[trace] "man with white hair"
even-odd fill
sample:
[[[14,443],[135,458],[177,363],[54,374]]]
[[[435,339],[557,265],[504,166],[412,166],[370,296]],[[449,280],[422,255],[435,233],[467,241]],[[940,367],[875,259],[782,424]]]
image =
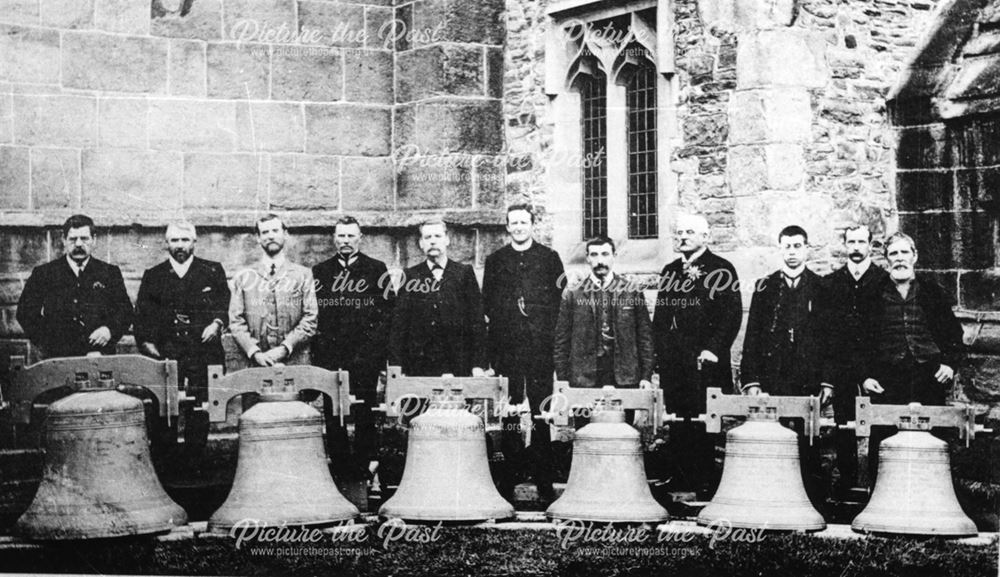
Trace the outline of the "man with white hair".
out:
[[[873,402],[892,404],[919,402],[925,405],[944,405],[948,386],[964,356],[963,332],[944,290],[930,278],[914,274],[918,255],[913,238],[898,231],[886,240],[885,251],[891,282],[884,283],[878,312],[872,320],[873,334],[877,349],[876,360],[862,386],[863,391],[872,397]]]
[[[708,250],[709,226],[704,216],[685,214],[679,216],[676,223],[675,240],[680,256],[662,269],[653,320],[653,331],[659,372],[667,410],[687,419],[695,418],[705,410],[705,391],[707,387],[733,388],[730,348],[739,331],[742,319],[742,304],[737,273],[729,261]],[[687,421],[671,426],[671,439],[682,479],[680,483],[691,489],[699,489],[707,492],[714,481],[713,461],[714,443],[699,422]]]
[[[228,323],[228,309],[230,292],[222,264],[194,256],[197,234],[195,227],[186,221],[168,224],[165,234],[167,259],[144,272],[138,294],[134,332],[139,351],[143,354],[158,359],[174,359],[178,361],[179,378],[189,394],[207,402],[207,365],[224,363],[224,357],[220,336],[223,329]]]

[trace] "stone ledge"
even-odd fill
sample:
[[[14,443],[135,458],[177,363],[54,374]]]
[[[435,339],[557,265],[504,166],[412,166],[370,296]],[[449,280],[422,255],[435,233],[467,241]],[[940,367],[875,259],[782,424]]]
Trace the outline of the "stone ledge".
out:
[[[166,212],[129,212],[129,222],[120,221],[121,212],[108,210],[86,212],[95,220],[100,230],[110,227],[164,227],[170,222],[182,217],[199,226],[214,228],[234,228],[245,229],[251,227],[254,221],[266,211],[259,210],[186,210],[183,214]],[[504,225],[507,213],[502,209],[482,209],[452,210],[394,211],[359,211],[350,213],[371,228],[403,228],[414,227],[430,217],[442,217],[447,223],[458,226],[476,226],[499,227]],[[43,211],[0,211],[0,228],[37,228],[60,227],[68,216],[81,211],[75,209],[45,210]],[[338,211],[282,211],[274,211],[287,217],[290,228],[315,227],[330,228],[337,218],[345,213]]]

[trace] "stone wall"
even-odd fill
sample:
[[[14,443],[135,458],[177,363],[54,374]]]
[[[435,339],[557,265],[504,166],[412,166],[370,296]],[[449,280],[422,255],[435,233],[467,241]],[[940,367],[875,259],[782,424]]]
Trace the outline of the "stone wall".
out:
[[[133,300],[143,270],[164,258],[161,238],[166,221],[182,216],[199,225],[198,255],[222,261],[230,275],[259,256],[251,226],[258,214],[272,210],[284,215],[294,234],[291,258],[309,266],[333,254],[329,225],[342,213],[354,214],[369,227],[365,250],[399,268],[420,259],[412,226],[430,214],[442,214],[454,226],[452,257],[482,266],[486,253],[500,243],[505,174],[501,96],[505,6],[497,1],[422,0],[394,3],[389,0],[9,0],[0,7],[0,338],[0,357],[26,349],[13,315],[21,287],[32,267],[61,254],[59,226],[70,213],[83,212],[93,216],[101,228],[95,254],[122,266]]]

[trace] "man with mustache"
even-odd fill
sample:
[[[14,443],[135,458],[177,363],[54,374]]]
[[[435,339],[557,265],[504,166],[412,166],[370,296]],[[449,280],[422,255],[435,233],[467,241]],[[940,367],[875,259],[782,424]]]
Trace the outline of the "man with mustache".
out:
[[[25,284],[17,307],[17,320],[34,346],[38,347],[42,358],[82,356],[94,352],[110,355],[116,353],[116,343],[131,325],[133,313],[132,304],[127,294],[120,269],[92,256],[95,240],[94,222],[89,216],[73,215],[66,220],[62,228],[63,255],[48,263],[35,267]]]
[[[207,401],[207,366],[213,364],[223,364],[224,356],[220,338],[222,331],[228,324],[228,306],[231,296],[224,269],[220,263],[194,256],[197,234],[195,227],[186,221],[168,224],[165,233],[167,259],[144,272],[139,290],[136,307],[135,337],[140,353],[156,359],[174,359],[178,361],[179,378],[189,394],[202,402]]]
[[[587,261],[592,273],[578,285],[563,292],[555,333],[554,362],[557,379],[568,381],[572,387],[601,387],[605,386],[650,388],[654,362],[654,347],[647,305],[643,293],[623,278],[614,273],[615,245],[609,237],[596,237],[586,242]]]
[[[487,364],[485,322],[482,299],[478,282],[471,266],[449,259],[447,252],[450,241],[446,224],[441,220],[435,219],[421,223],[419,245],[424,254],[424,260],[405,270],[394,311],[389,346],[389,364],[401,366],[404,374],[414,376],[440,376],[446,373],[458,376],[483,376]]]
[[[886,240],[885,251],[891,282],[885,283],[880,293],[879,309],[873,319],[873,335],[877,348],[875,363],[869,367],[868,376],[862,383],[863,390],[872,397],[873,402],[888,404],[903,404],[919,402],[925,405],[944,405],[948,388],[964,355],[963,332],[945,292],[931,278],[914,274],[918,253],[913,238],[898,231]]]
[[[731,392],[733,385],[731,349],[742,322],[742,303],[737,272],[731,262],[717,255],[708,248],[710,232],[707,220],[699,215],[681,214],[676,221],[675,240],[680,256],[663,267],[654,311],[653,326],[657,360],[666,410],[686,419],[670,425],[670,452],[679,471],[675,485],[686,490],[696,489],[708,494],[712,492],[716,474],[714,470],[715,439],[706,433],[703,424],[693,420],[705,411],[706,388],[718,387]]]
[[[376,403],[376,393],[380,372],[385,371],[390,316],[394,298],[386,264],[359,251],[364,237],[358,220],[351,216],[343,216],[336,222],[333,239],[337,254],[313,267],[312,271],[317,283],[316,291],[319,304],[318,329],[313,348],[314,364],[329,370],[343,369],[349,371],[351,391],[362,403],[351,406],[351,416],[355,425],[354,450],[355,463],[347,473],[366,476],[372,462],[377,460],[377,434],[372,410]],[[343,462],[346,451],[346,433],[338,426],[328,441],[335,462]],[[333,410],[325,402],[324,412]]]
[[[229,306],[230,330],[238,345],[254,366],[272,366],[276,364],[310,364],[310,341],[316,331],[318,308],[313,277],[310,269],[288,261],[284,252],[288,228],[276,214],[266,214],[256,222],[259,243],[265,254],[256,266],[242,270],[234,276],[232,297]]]
[[[825,382],[833,384],[833,406],[835,419],[838,424],[844,424],[855,419],[855,400],[862,384],[874,368],[876,344],[870,328],[871,322],[879,308],[882,290],[889,277],[885,270],[873,264],[871,258],[872,233],[865,224],[846,227],[843,233],[843,240],[847,255],[847,263],[823,279],[826,285],[827,318],[824,324],[829,335],[824,366]],[[835,490],[843,496],[853,486],[856,475],[856,444],[853,432],[837,429],[834,436],[837,449],[837,465],[841,475]]]
[[[885,252],[890,280],[881,284],[877,309],[872,318],[871,334],[876,346],[875,359],[862,383],[862,391],[876,404],[905,404],[916,402],[926,405],[945,405],[948,389],[964,356],[963,330],[953,311],[949,296],[931,278],[914,273],[918,255],[914,240],[903,232],[897,232],[886,239]],[[878,448],[882,440],[895,433],[893,427],[873,426],[869,437],[868,470],[869,479],[874,479],[878,468]]]

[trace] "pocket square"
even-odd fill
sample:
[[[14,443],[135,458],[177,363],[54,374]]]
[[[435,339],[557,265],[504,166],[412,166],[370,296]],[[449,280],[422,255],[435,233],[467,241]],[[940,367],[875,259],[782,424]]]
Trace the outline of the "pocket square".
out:
[[[212,290],[212,287],[206,287],[201,291],[202,293],[209,292]]]

